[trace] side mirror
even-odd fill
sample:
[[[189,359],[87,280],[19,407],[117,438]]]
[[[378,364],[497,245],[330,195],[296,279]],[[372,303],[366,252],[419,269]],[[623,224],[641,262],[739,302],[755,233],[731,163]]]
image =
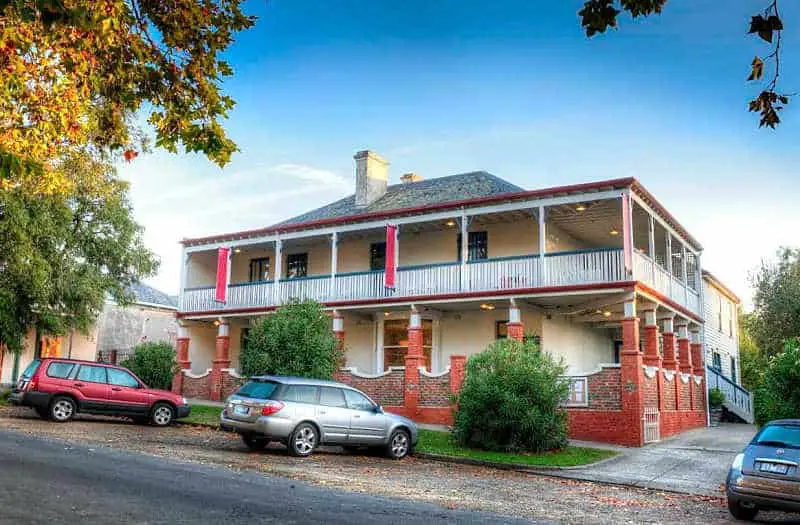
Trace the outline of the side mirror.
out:
[[[382,407],[379,405],[375,405],[374,410],[377,413],[382,413],[384,412]]]

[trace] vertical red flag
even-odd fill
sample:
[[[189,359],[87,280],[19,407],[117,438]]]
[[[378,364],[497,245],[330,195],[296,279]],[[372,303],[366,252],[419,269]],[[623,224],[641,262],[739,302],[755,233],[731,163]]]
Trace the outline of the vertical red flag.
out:
[[[219,248],[218,252],[215,297],[215,302],[225,303],[227,299],[227,293],[229,273],[229,260],[230,248],[224,247],[226,248]]]
[[[624,263],[625,275],[632,275],[632,222],[631,224],[632,215],[630,195],[624,194],[622,197],[623,235],[623,243]]]
[[[397,226],[389,224],[386,229],[385,271],[385,287],[388,289],[395,289],[396,279],[397,239]]]

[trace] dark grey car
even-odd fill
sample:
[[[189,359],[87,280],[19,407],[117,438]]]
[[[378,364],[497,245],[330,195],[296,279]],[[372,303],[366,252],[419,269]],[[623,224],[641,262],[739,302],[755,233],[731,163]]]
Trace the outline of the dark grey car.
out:
[[[318,445],[340,445],[349,449],[364,447],[383,449],[389,458],[400,459],[411,453],[418,440],[418,429],[414,422],[406,418],[386,412],[363,393],[347,385],[337,382],[278,376],[253,377],[228,399],[220,419],[221,428],[239,433],[247,446],[255,450],[263,449],[271,440],[285,443],[290,453],[297,456],[309,456]]]
[[[727,476],[726,487],[729,511],[737,520],[753,520],[759,510],[780,510],[792,512],[800,512],[800,419],[773,421],[764,426],[756,435],[744,451],[736,456]]]

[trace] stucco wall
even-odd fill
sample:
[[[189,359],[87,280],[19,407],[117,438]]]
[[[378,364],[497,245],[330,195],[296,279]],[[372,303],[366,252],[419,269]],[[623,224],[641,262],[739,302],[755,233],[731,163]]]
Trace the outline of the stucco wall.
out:
[[[561,317],[553,316],[551,320],[545,319],[543,325],[542,346],[544,350],[557,357],[563,357],[569,366],[568,373],[573,374],[579,374],[591,372],[601,363],[610,363],[614,362],[613,341],[608,330],[593,328],[581,323],[574,323]]]
[[[132,305],[124,308],[112,303],[107,303],[98,320],[97,350],[105,352],[113,350],[126,351],[131,349],[143,341],[165,341],[173,344],[177,330],[177,324],[174,311],[138,305]]]
[[[188,328],[188,334],[190,338],[189,352],[189,356],[191,363],[191,369],[192,373],[197,374],[203,373],[212,367],[212,363],[216,350],[216,340],[217,328],[210,324],[208,325],[196,325]]]
[[[375,351],[375,322],[371,319],[353,314],[344,313],[344,318],[346,361],[346,366],[355,367],[360,370],[370,372],[374,371],[376,366]]]

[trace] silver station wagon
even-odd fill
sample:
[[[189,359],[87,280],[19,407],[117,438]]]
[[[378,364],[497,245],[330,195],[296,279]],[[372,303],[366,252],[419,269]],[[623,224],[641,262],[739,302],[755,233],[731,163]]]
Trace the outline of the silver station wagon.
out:
[[[380,449],[391,459],[400,459],[411,453],[418,440],[418,429],[414,422],[406,418],[386,412],[363,393],[347,385],[335,382],[291,377],[271,376],[253,377],[228,399],[219,424],[224,429],[239,433],[247,446],[254,450],[262,450],[272,441],[284,443],[293,456],[309,456],[318,445],[339,445],[349,449],[365,447]]]

